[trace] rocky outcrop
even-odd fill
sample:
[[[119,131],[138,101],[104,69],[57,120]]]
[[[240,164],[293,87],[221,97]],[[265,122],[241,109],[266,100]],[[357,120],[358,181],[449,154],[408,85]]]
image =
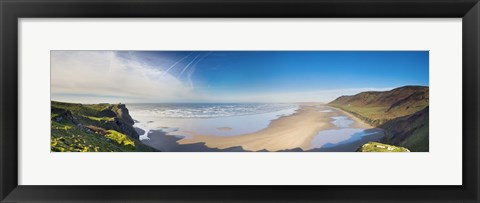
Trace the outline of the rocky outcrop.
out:
[[[52,101],[51,111],[52,131],[52,151],[92,151],[93,148],[96,151],[131,151],[133,145],[135,151],[157,151],[140,142],[139,135],[133,126],[134,122],[127,109],[125,104],[79,104],[58,102]],[[128,143],[129,147],[111,142],[116,138],[119,143]]]
[[[130,115],[128,110],[125,105],[126,104],[114,104],[110,110],[115,116],[114,122],[116,126],[115,127],[119,129],[121,133],[122,132],[133,138],[138,140],[139,139],[139,135],[133,126],[134,125],[134,121]]]
[[[377,142],[368,142],[356,150],[358,152],[411,152],[407,148],[390,145]]]
[[[134,122],[132,118],[129,114],[128,110],[125,105],[126,104],[117,104],[112,107],[111,111],[114,112],[115,116],[116,116],[114,120],[115,125],[119,128],[120,132],[122,132],[135,139],[139,140],[139,134],[138,134],[133,126]]]
[[[127,109],[125,104],[118,104],[113,106],[115,107],[113,108],[116,114],[116,117],[120,119],[126,123],[126,124],[130,125],[134,125],[134,123],[135,123],[133,119],[129,114],[129,113],[128,109]]]

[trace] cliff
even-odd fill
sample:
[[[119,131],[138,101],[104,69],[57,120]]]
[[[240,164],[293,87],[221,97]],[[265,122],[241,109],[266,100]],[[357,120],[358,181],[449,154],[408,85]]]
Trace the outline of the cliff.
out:
[[[374,126],[385,130],[386,136],[380,141],[389,144],[405,147],[413,151],[429,151],[429,143],[428,139],[429,133],[428,126],[429,128],[429,88],[424,86],[404,86],[388,91],[374,91],[364,92],[350,96],[342,96],[329,103],[330,106],[336,107],[346,111]]]
[[[387,143],[405,147],[414,151],[422,151],[424,152],[429,151],[429,107],[427,106],[426,108],[411,115],[401,117],[390,120],[377,127],[385,129],[385,137],[380,141]]]
[[[52,101],[51,104],[51,151],[81,151],[85,152],[92,151],[155,151],[154,149],[147,146],[139,141],[139,136],[133,126],[134,122],[129,114],[128,110],[124,104],[77,104]]]

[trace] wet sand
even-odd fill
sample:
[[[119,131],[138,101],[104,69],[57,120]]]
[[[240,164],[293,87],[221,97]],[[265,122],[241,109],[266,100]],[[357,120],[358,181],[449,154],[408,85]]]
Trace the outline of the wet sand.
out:
[[[216,129],[223,131],[229,131],[233,129],[230,127],[220,127]]]
[[[311,141],[321,130],[337,129],[337,127],[331,123],[331,117],[336,116],[347,116],[355,122],[350,127],[361,128],[372,128],[368,125],[355,117],[345,112],[338,109],[332,112],[319,113],[319,110],[332,109],[332,107],[327,107],[320,104],[300,104],[299,110],[295,113],[291,115],[281,117],[272,121],[268,127],[253,133],[225,137],[217,136],[196,134],[195,132],[180,132],[189,136],[177,141],[181,145],[190,144],[201,143],[210,148],[221,150],[239,146],[248,151],[260,151],[264,150],[269,151],[294,150],[297,149],[305,151],[312,149]]]
[[[150,139],[142,140],[142,144],[143,143],[163,152],[240,152],[245,151],[239,146],[223,149],[216,149],[210,148],[206,146],[202,143],[186,144],[179,144],[176,142],[182,138],[176,137],[178,136],[167,135],[167,133],[160,130],[151,130],[148,134]]]

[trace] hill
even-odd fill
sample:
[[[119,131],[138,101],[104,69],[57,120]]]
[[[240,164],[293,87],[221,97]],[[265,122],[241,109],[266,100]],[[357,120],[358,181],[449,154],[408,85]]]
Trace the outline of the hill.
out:
[[[426,108],[411,115],[401,117],[390,120],[377,127],[387,130],[385,132],[385,137],[380,141],[387,143],[405,147],[414,151],[429,151],[429,107],[427,106]]]
[[[424,86],[404,86],[388,91],[372,91],[364,92],[351,96],[342,96],[329,103],[329,105],[340,108],[353,114],[373,125],[379,125],[384,123],[389,120],[400,117],[410,115],[423,109],[429,105],[429,88]]]
[[[140,142],[138,134],[133,127],[134,122],[129,114],[128,110],[124,104],[81,104],[67,103],[52,101],[51,104],[51,151],[57,151],[62,152],[66,151],[75,152],[105,152],[128,151],[157,151],[152,148]]]
[[[370,124],[374,126],[385,130],[386,136],[381,141],[387,143],[409,148],[412,151],[428,151],[429,119],[429,88],[424,86],[405,86],[386,91],[369,91],[350,96],[342,96],[329,103],[330,106],[342,109],[352,114]]]

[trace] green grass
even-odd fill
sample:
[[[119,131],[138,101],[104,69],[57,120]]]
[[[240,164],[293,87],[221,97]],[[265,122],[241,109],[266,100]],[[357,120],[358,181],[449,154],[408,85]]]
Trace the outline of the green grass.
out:
[[[412,135],[406,139],[400,145],[408,148],[413,150],[412,151],[424,152],[428,152],[429,150],[429,127],[428,122],[427,120],[427,125],[418,129],[414,131]]]
[[[100,117],[88,116],[82,115],[82,116],[90,119],[96,121],[114,121],[114,118],[112,117]]]
[[[105,137],[101,135],[91,132],[87,132],[72,124],[63,124],[58,122],[52,121],[51,144],[51,151],[56,152],[114,152],[135,151],[135,143],[131,140],[127,138],[123,138],[123,141],[121,136],[116,136],[112,138]],[[122,140],[119,145],[118,140]],[[108,142],[108,139],[113,140]]]
[[[109,104],[85,104],[67,103],[52,101],[50,106],[57,108],[71,111],[72,113],[89,116],[94,116],[98,114],[98,112],[111,108],[115,105]]]
[[[55,118],[56,117],[60,115],[56,113],[55,113],[51,113],[51,119]]]
[[[52,113],[51,126],[51,151],[56,152],[122,152],[135,151],[135,142],[128,138],[128,136],[115,131],[113,132],[111,137],[105,137],[102,135],[87,131],[83,128],[74,124],[65,118],[58,122],[55,119],[59,114]],[[73,116],[77,116],[80,122],[86,122],[98,125],[102,124],[104,120],[106,121],[113,120],[113,118],[100,118],[88,116],[83,117],[73,113]],[[73,105],[75,107],[73,112],[79,111],[86,112],[79,109],[79,105]],[[63,105],[64,106],[72,107],[72,105]]]
[[[127,135],[121,133],[114,130],[107,130],[107,134],[104,136],[106,137],[113,140],[119,144],[126,146],[130,146],[135,147],[135,142],[130,139],[129,139]]]
[[[344,102],[336,103],[334,102],[329,104],[329,105],[346,111],[375,126],[380,125],[390,120],[401,117],[413,114],[423,109],[428,106],[428,101],[427,99],[411,101],[407,101],[399,105],[381,104],[375,104],[370,97],[374,95],[364,94],[364,101],[358,98],[356,102],[351,102],[354,104],[347,104]],[[360,103],[364,102],[364,104]]]
[[[391,145],[375,142],[368,142],[360,147],[357,151],[362,152],[409,152],[409,150],[407,148],[394,146],[395,145]]]
[[[385,116],[384,113],[387,108],[388,107],[365,107],[347,106],[343,106],[342,108],[348,111],[355,112],[365,117],[375,119],[382,118]]]
[[[338,108],[345,111],[370,124],[376,126],[382,124],[388,120],[394,118],[384,113],[387,108],[388,107],[364,107],[350,106],[330,105],[330,106]]]

